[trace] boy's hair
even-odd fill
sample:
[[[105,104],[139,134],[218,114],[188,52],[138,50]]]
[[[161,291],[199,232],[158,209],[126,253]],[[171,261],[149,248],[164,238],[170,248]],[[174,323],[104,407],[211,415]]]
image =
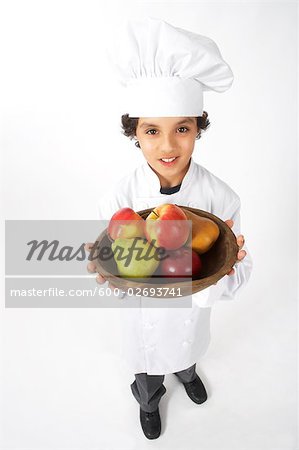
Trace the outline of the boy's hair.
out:
[[[138,122],[138,118],[132,118],[127,114],[125,114],[121,116],[121,121],[122,131],[124,135],[128,137],[132,140],[136,135],[136,129]],[[209,119],[208,118],[208,113],[205,111],[203,111],[203,115],[201,116],[196,117],[197,121],[198,134],[196,138],[196,139],[200,139],[201,135],[201,130],[205,130],[209,127],[210,123]]]

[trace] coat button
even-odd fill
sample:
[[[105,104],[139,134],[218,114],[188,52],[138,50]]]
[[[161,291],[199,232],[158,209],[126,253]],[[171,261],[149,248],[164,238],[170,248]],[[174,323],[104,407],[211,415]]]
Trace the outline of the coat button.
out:
[[[190,340],[187,340],[183,341],[182,345],[184,346],[182,347],[187,347],[193,342]]]
[[[189,325],[192,321],[191,319],[186,319],[184,322],[185,325]]]
[[[146,329],[150,329],[154,328],[155,324],[153,323],[145,323],[144,326]]]
[[[147,351],[151,351],[155,349],[155,345],[145,345],[144,347]]]

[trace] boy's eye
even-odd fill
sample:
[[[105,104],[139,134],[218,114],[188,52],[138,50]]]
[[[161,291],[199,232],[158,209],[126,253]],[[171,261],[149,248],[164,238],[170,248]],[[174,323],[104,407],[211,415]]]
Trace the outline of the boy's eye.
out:
[[[146,135],[147,134],[155,135],[157,130],[153,129],[150,129],[146,131]],[[188,131],[188,128],[186,127],[182,127],[178,128],[178,129],[180,133],[184,133]]]

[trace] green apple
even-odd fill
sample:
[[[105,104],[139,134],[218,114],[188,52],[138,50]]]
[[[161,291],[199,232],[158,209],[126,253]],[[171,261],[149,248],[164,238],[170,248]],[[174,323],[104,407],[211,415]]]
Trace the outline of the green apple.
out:
[[[118,238],[112,243],[111,247],[114,259],[117,265],[118,271],[120,276],[128,278],[146,278],[151,276],[155,272],[159,265],[160,261],[159,249],[158,249],[153,246],[144,238],[134,237],[136,238]]]

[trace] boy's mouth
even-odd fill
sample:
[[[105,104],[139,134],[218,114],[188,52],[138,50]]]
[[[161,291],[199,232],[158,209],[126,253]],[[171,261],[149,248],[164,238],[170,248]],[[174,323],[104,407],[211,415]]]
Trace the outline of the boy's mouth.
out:
[[[178,158],[179,157],[172,157],[170,158],[160,158],[159,160],[162,165],[167,166],[174,165],[176,162]]]
[[[173,158],[161,158],[162,161],[169,162],[174,161],[172,160],[176,159],[176,157],[171,157]]]

